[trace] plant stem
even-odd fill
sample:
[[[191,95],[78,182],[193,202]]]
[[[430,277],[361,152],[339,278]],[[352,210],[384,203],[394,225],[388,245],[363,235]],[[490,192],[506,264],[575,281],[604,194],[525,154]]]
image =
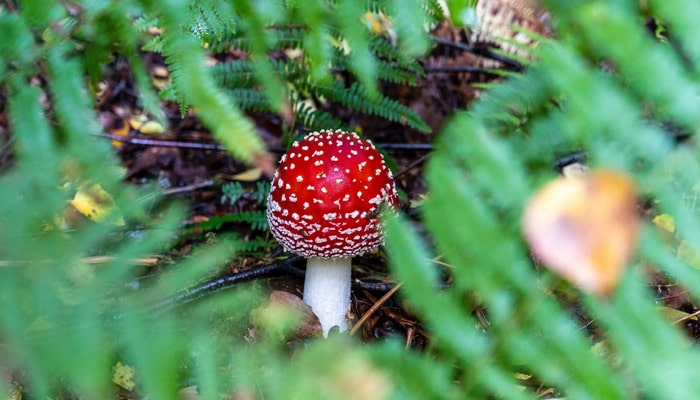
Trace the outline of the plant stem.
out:
[[[324,337],[327,337],[331,327],[338,326],[340,332],[347,330],[346,316],[350,303],[351,273],[351,257],[327,258],[310,257],[307,262],[303,299],[312,309],[319,319],[323,330]]]

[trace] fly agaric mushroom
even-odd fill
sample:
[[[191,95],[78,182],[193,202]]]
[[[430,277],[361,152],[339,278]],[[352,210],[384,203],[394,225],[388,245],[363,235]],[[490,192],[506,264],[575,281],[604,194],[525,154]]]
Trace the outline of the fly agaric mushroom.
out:
[[[267,208],[268,221],[272,234],[287,250],[307,257],[303,299],[319,318],[325,338],[332,327],[337,326],[341,332],[347,329],[345,318],[350,302],[351,270],[351,257],[364,253],[379,246],[383,239],[379,215],[380,210],[385,203],[394,210],[399,202],[391,171],[387,167],[382,156],[370,142],[361,138],[355,133],[322,130],[310,134],[300,141],[294,143],[289,151],[281,159],[272,181]]]

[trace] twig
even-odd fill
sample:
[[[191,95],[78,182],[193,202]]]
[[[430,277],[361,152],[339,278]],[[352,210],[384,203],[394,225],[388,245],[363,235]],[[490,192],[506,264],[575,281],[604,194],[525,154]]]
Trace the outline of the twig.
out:
[[[461,73],[465,72],[472,73],[482,73],[496,75],[493,71],[483,68],[468,66],[427,66],[423,68],[424,72],[429,73]]]
[[[146,139],[135,137],[114,135],[106,133],[94,134],[96,136],[120,142],[144,146],[167,147],[171,147],[208,150],[217,151],[227,151],[224,146],[216,144],[177,141],[150,139]],[[407,143],[375,143],[376,146],[388,150],[406,150],[429,151],[433,149],[432,144],[426,143],[419,143],[415,144]],[[267,149],[275,153],[284,153],[288,150],[283,147],[276,146],[272,146]]]
[[[101,137],[107,138],[115,141],[145,146],[168,147],[172,147],[198,149],[220,151],[226,151],[225,147],[221,145],[204,143],[164,140],[146,139],[134,137],[128,137],[103,133],[96,134],[94,135]]]
[[[161,312],[176,308],[233,287],[241,283],[249,281],[275,273],[286,272],[296,276],[303,276],[305,271],[298,267],[304,264],[304,258],[297,255],[293,255],[288,258],[255,268],[237,273],[212,279],[185,290],[149,307],[147,311],[156,312]],[[368,283],[357,280],[355,282],[360,288],[368,290],[387,291],[387,294],[396,292],[400,285]]]
[[[679,323],[690,319],[695,318],[700,315],[700,310],[699,310],[692,313],[678,319],[674,321],[674,324],[678,324]]]
[[[386,292],[393,289],[396,285],[394,283],[390,283],[368,282],[362,281],[358,279],[354,279],[356,280],[352,284],[364,290],[379,292]]]
[[[244,271],[238,273],[215,278],[193,287],[182,291],[158,303],[151,305],[146,311],[158,313],[182,306],[205,297],[233,287],[243,282],[246,282],[260,277],[269,275],[276,272],[285,271],[297,274],[299,271],[295,265],[303,261],[303,257],[295,255],[283,260],[278,261],[256,268]]]
[[[403,168],[395,174],[394,173],[394,178],[396,178],[405,173],[406,173],[415,167],[423,163],[429,156],[429,154],[426,154],[422,156],[415,160],[407,166]]]
[[[415,335],[415,328],[411,326],[407,327],[407,332],[405,345],[404,349],[408,350],[410,349]]]
[[[181,187],[172,188],[163,190],[162,193],[164,195],[170,195],[179,194],[187,192],[193,191],[214,185],[216,183],[212,180],[209,180],[201,182]]]
[[[32,264],[32,265],[39,264],[47,264],[57,262],[58,260],[47,259],[45,260],[19,260],[15,261],[5,260],[0,260],[0,268],[18,266]],[[85,264],[94,265],[105,264],[115,260],[118,258],[111,256],[94,256],[81,259]],[[151,257],[139,258],[128,260],[131,264],[139,266],[155,266],[161,259],[157,256],[153,256]]]
[[[372,305],[368,311],[363,315],[353,327],[350,332],[351,336],[355,334],[369,317],[373,315],[381,306],[399,290],[402,284],[396,284],[393,288],[386,293]]]
[[[161,261],[160,257],[156,256],[151,256],[153,257],[138,258],[130,260],[130,263],[137,266],[153,266],[157,265]],[[103,264],[111,262],[118,258],[111,256],[94,256],[83,259],[83,262],[90,265]]]
[[[486,47],[476,46],[469,45],[448,40],[435,36],[431,36],[436,43],[455,48],[468,52],[503,63],[506,66],[516,71],[520,71],[524,68],[520,63],[512,59],[497,53]]]

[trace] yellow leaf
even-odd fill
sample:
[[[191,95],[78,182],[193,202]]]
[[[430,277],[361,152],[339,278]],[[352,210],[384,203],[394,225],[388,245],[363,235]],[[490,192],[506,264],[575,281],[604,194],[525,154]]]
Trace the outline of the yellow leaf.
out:
[[[121,362],[117,362],[113,369],[113,373],[112,382],[121,387],[129,391],[133,391],[136,387],[135,379],[136,373],[135,369],[133,366],[126,364],[122,364]]]
[[[165,127],[161,124],[154,120],[150,120],[144,115],[137,115],[129,119],[129,125],[134,129],[142,133],[147,134],[160,134],[165,132]]]
[[[256,181],[261,178],[262,173],[262,169],[260,168],[253,168],[245,171],[241,173],[237,174],[232,177],[234,180],[241,181]]]
[[[112,129],[109,132],[110,134],[118,136],[127,137],[129,134],[130,129],[129,128],[129,124],[123,122],[120,128]],[[119,141],[115,140],[111,142],[113,146],[118,149],[118,148],[122,147],[123,143]]]
[[[697,321],[698,317],[686,312],[669,307],[658,307],[658,309],[661,313],[666,319],[668,321],[675,323],[678,321],[688,320],[692,320]]]
[[[688,265],[696,269],[700,269],[700,252],[696,246],[686,240],[682,240],[677,250],[677,257]]]
[[[116,205],[113,197],[98,184],[89,182],[80,185],[74,197],[69,203],[79,212],[95,222],[99,222],[108,220],[117,226],[124,226],[125,222]]]
[[[368,11],[364,16],[363,21],[368,28],[376,35],[378,35],[382,33],[383,28],[381,20],[378,19],[376,15]]]
[[[576,177],[556,179],[537,192],[526,207],[523,218],[523,229],[525,238],[534,254],[550,269],[583,290],[599,295],[606,295],[615,288],[625,266],[635,247],[639,224],[636,208],[636,197],[633,182],[626,176],[616,171],[598,171]]]
[[[668,214],[663,213],[658,215],[652,219],[653,223],[664,230],[670,233],[675,233],[675,221],[673,217]]]

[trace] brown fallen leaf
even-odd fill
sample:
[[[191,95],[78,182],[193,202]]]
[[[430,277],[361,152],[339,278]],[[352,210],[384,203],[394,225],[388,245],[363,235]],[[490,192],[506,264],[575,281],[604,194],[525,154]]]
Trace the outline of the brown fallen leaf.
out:
[[[609,294],[617,285],[624,268],[635,248],[639,225],[636,207],[635,187],[630,178],[619,172],[602,170],[571,178],[559,178],[539,190],[526,206],[523,218],[523,230],[525,238],[533,253],[550,269],[583,290],[602,296]]]
[[[253,325],[274,336],[288,341],[301,340],[313,337],[322,337],[322,331],[320,322],[309,306],[299,297],[289,292],[275,290],[271,293],[269,299],[269,303],[251,311],[251,321]]]

